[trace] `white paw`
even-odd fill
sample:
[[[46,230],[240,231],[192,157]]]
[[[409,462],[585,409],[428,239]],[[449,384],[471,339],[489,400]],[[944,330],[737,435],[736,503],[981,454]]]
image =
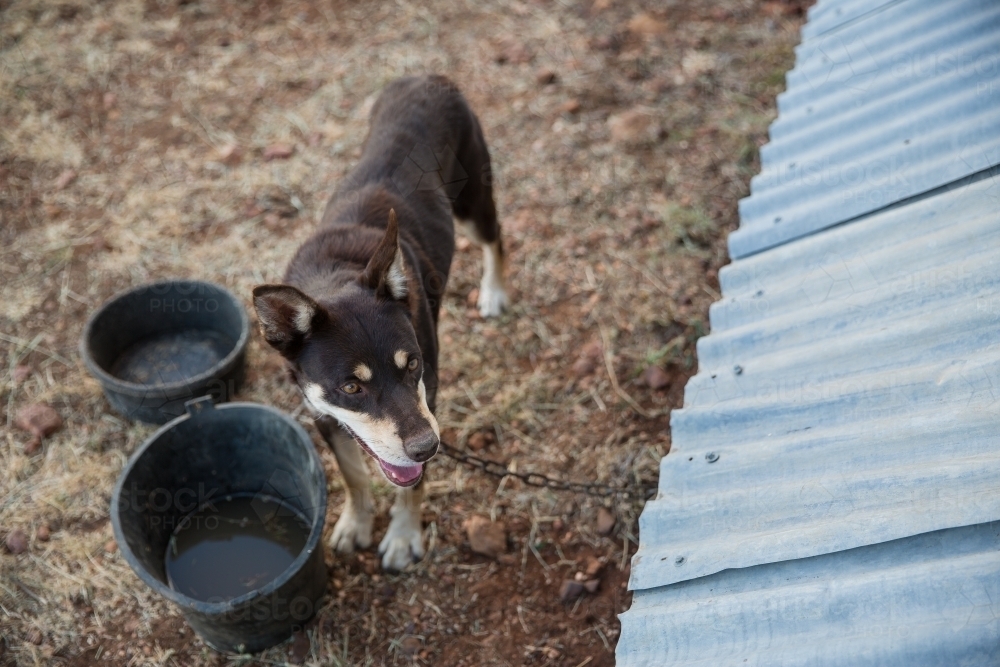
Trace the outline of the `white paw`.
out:
[[[379,552],[382,556],[382,566],[384,570],[395,571],[401,571],[424,555],[423,536],[418,517],[414,517],[407,513],[401,513],[392,519],[386,534],[379,546]]]
[[[487,318],[499,316],[509,305],[509,300],[505,290],[502,285],[495,285],[487,286],[485,284],[481,286],[478,299],[478,307],[480,313],[483,318]]]
[[[372,542],[373,515],[369,513],[357,512],[351,507],[347,507],[338,520],[334,527],[329,544],[336,552],[344,554],[353,553],[355,546],[363,549],[369,547]]]

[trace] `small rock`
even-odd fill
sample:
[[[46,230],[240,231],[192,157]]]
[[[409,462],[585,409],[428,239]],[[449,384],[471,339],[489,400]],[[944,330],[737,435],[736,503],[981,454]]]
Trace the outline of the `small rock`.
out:
[[[308,635],[303,631],[294,632],[288,652],[288,661],[292,664],[303,664],[309,655],[310,651],[310,641]]]
[[[43,524],[36,530],[36,537],[38,541],[45,542],[49,541],[51,534],[48,524]]]
[[[29,366],[24,364],[16,365],[13,375],[13,377],[16,383],[19,384],[29,377],[33,369]]]
[[[479,288],[473,288],[469,293],[467,297],[467,305],[469,308],[473,308],[477,306],[479,295]]]
[[[15,423],[19,428],[30,432],[40,438],[44,438],[60,428],[63,422],[59,414],[52,408],[42,403],[34,403],[23,408],[18,412]]]
[[[268,212],[264,217],[263,224],[269,231],[274,232],[280,231],[283,225],[281,217],[275,212]]]
[[[491,522],[488,518],[478,515],[474,515],[465,521],[463,525],[466,531],[472,550],[476,553],[492,558],[496,558],[507,551],[507,536],[503,524]]]
[[[642,35],[653,35],[665,33],[668,27],[666,23],[657,19],[647,13],[643,12],[632,17],[628,23],[628,28],[631,33]]]
[[[108,554],[113,554],[118,550],[118,546],[116,542],[112,539],[107,541],[104,545],[103,550]]]
[[[33,629],[29,630],[26,636],[27,640],[32,644],[36,645],[41,645],[43,638],[41,631],[36,628],[31,628]]]
[[[588,557],[585,566],[584,571],[587,577],[592,578],[596,577],[599,574],[603,567],[603,563],[595,557]]]
[[[588,580],[583,583],[584,588],[587,592],[591,594],[595,594],[598,590],[600,582],[596,579]]]
[[[409,656],[413,656],[417,655],[422,647],[420,640],[417,637],[409,636],[403,639],[400,643],[400,648],[403,654]]]
[[[116,94],[112,92],[106,92],[103,97],[103,106],[105,111],[109,111],[113,109],[117,106],[118,98]]]
[[[577,112],[581,109],[581,104],[579,100],[575,98],[571,98],[560,105],[559,109],[560,113],[565,113],[572,114]]]
[[[25,453],[29,455],[33,454],[41,447],[42,439],[62,426],[62,419],[54,409],[42,403],[37,403],[24,407],[19,411],[15,420],[16,426],[31,433],[33,437],[25,447]]]
[[[469,448],[474,451],[480,451],[486,447],[487,441],[485,434],[481,432],[474,432],[468,439],[467,443]]]
[[[286,159],[292,156],[294,152],[294,147],[283,143],[277,143],[269,146],[265,149],[263,155],[264,159],[269,161],[279,159]]]
[[[579,359],[573,364],[572,369],[573,373],[576,377],[581,378],[591,374],[596,368],[596,364],[590,359],[583,358]]]
[[[599,535],[605,536],[610,535],[614,528],[616,523],[616,517],[607,509],[602,507],[598,509],[596,525],[596,529]]]
[[[55,185],[55,190],[62,190],[69,186],[77,177],[77,172],[72,169],[67,169],[60,174],[56,180]]]
[[[17,555],[22,553],[27,550],[28,544],[28,540],[26,534],[20,529],[14,529],[6,536],[5,545],[8,551],[12,554]]]
[[[569,603],[574,601],[582,595],[585,589],[583,584],[574,580],[564,580],[561,586],[559,595],[560,597],[560,601],[564,603]]]
[[[655,142],[663,136],[663,129],[649,110],[637,107],[609,117],[607,123],[613,141],[620,144],[631,145],[638,145]]]
[[[557,79],[557,75],[556,72],[548,68],[544,68],[536,72],[536,80],[539,85],[549,85],[555,83]]]
[[[216,152],[220,161],[229,166],[234,166],[242,160],[243,154],[242,148],[239,144],[231,143],[223,146]]]
[[[660,390],[669,386],[671,380],[669,375],[660,367],[654,365],[645,370],[642,377],[644,384],[654,390]]]

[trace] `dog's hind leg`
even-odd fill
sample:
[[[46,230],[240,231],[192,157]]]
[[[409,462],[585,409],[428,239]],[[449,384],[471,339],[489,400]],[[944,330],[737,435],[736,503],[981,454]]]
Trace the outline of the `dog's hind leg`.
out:
[[[478,307],[481,315],[485,318],[498,316],[509,306],[509,300],[505,287],[504,271],[505,267],[505,258],[500,233],[500,229],[491,197],[483,206],[484,210],[471,220],[458,219],[466,234],[483,249],[483,270],[478,299]]]
[[[501,237],[501,231],[496,211],[492,187],[493,174],[488,151],[478,122],[473,116],[470,139],[460,150],[459,159],[464,168],[475,176],[467,181],[452,203],[453,215],[462,225],[467,235],[483,248],[483,271],[478,300],[479,313],[484,317],[498,316],[509,304],[504,278],[505,258]]]
[[[330,545],[339,553],[352,553],[356,547],[365,548],[371,546],[374,511],[374,504],[369,482],[369,477],[361,449],[352,437],[338,425],[332,417],[323,417],[316,420],[316,425],[321,434],[334,452],[347,488],[345,504],[331,536]]]
[[[382,556],[382,568],[391,571],[400,571],[413,562],[423,557],[424,553],[421,506],[424,495],[422,479],[415,487],[398,490],[396,500],[391,510],[391,520],[385,536],[379,546],[379,552]]]

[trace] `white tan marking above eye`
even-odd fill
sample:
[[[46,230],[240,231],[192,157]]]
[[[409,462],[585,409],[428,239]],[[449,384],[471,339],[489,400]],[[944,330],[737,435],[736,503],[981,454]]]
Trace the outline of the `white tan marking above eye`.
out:
[[[404,350],[397,350],[394,355],[393,359],[398,368],[402,369],[406,368],[408,363],[409,357],[408,353]]]
[[[368,382],[372,379],[373,375],[371,368],[363,363],[359,363],[354,370],[354,375],[363,382]]]

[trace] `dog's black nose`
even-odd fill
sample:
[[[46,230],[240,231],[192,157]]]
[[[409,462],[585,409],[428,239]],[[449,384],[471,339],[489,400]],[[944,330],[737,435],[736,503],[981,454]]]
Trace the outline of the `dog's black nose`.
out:
[[[437,451],[439,444],[439,437],[432,430],[406,439],[403,445],[404,451],[413,461],[422,463],[433,457]]]

